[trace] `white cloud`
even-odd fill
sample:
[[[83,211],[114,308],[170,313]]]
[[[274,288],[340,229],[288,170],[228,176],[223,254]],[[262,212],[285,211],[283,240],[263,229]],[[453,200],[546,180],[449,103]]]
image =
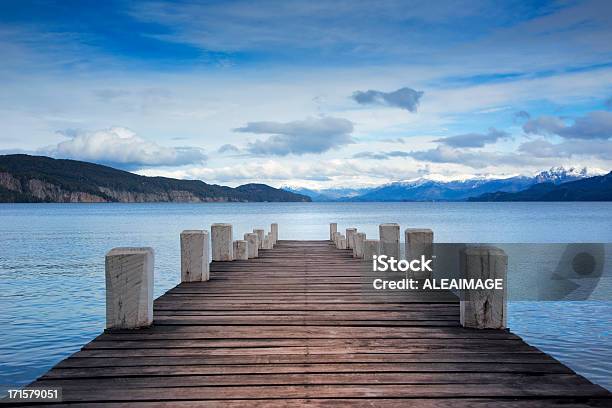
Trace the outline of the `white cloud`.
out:
[[[123,127],[112,127],[112,128],[91,132],[75,131],[65,132],[69,139],[43,149],[39,152],[58,158],[67,158],[88,161],[105,164],[126,169],[131,169],[155,166],[178,166],[203,162],[207,158],[201,149],[190,147],[164,147],[139,137],[132,131]]]
[[[153,168],[138,171],[139,174],[151,176],[162,176],[187,179],[200,179],[208,183],[216,183],[230,185],[235,185],[253,182],[265,183],[276,186],[293,185],[309,186],[315,188],[334,186],[376,186],[390,181],[418,177],[423,167],[408,158],[408,163],[391,161],[385,163],[355,159],[333,159],[317,161],[287,161],[280,159],[261,160],[251,159],[244,162],[216,167],[188,166],[179,170],[169,170]]]

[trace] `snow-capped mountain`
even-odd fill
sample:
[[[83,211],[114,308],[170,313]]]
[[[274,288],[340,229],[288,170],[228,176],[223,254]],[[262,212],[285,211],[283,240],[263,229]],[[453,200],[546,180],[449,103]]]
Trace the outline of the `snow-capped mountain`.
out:
[[[549,170],[541,172],[535,176],[536,183],[551,182],[556,184],[560,183],[575,180],[601,174],[597,172],[589,172],[586,167],[581,168],[571,167],[569,169],[565,169],[565,168],[561,166],[559,167],[554,167]]]
[[[524,190],[536,184],[547,182],[557,184],[586,178],[601,172],[592,173],[585,168],[573,168],[555,167],[532,176],[525,176],[521,175],[507,178],[491,178],[481,177],[463,180],[441,181],[424,178],[392,183],[369,189],[327,189],[319,190],[297,189],[287,189],[290,191],[310,196],[313,201],[463,201],[483,194],[497,192],[516,192]]]

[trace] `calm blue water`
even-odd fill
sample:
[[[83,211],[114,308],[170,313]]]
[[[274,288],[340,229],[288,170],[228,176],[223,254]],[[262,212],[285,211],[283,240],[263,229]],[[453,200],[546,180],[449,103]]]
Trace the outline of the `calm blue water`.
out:
[[[531,242],[543,243],[566,242],[612,242],[612,203],[234,203],[228,204],[0,204],[0,384],[11,385],[26,384],[75,351],[102,331],[104,326],[104,255],[110,248],[120,246],[153,246],[156,252],[155,292],[157,297],[179,282],[179,233],[185,229],[208,229],[212,222],[228,222],[233,224],[236,238],[256,227],[268,227],[271,222],[279,222],[281,239],[327,239],[329,222],[338,222],[340,228],[354,226],[374,237],[378,235],[378,223],[397,222],[403,227],[429,227],[435,231],[437,242]],[[509,327],[531,343],[548,352],[591,380],[612,390],[612,302],[515,302],[510,305]]]

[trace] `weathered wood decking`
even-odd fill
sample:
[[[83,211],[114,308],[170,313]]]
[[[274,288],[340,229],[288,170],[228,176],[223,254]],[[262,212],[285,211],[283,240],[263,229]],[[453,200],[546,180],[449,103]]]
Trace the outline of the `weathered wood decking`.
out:
[[[350,252],[336,249],[327,241],[280,241],[274,250],[261,250],[259,259],[211,264],[211,281],[179,285],[155,301],[155,319],[153,328],[102,334],[77,353],[57,365],[31,386],[61,386],[66,403],[88,403],[99,406],[211,406],[215,407],[288,406],[408,406],[540,406],[560,404],[564,406],[611,406],[610,394],[509,332],[503,331],[465,329],[459,326],[459,300],[447,293],[403,293],[379,300],[361,295],[359,261],[353,259]]]

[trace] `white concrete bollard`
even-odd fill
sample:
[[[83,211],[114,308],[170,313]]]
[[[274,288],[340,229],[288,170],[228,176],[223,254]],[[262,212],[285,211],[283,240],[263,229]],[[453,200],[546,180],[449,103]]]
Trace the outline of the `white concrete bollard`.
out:
[[[354,239],[356,232],[357,234],[357,229],[355,228],[347,228],[346,231],[347,249],[352,249],[354,246]]]
[[[463,327],[478,328],[505,329],[507,325],[507,282],[506,277],[507,273],[508,257],[502,249],[490,246],[471,246],[460,251],[460,264],[462,277],[466,279],[503,279],[503,289],[464,290],[460,299],[460,322]]]
[[[273,245],[276,245],[278,240],[278,224],[276,223],[272,223],[271,226],[272,241]]]
[[[365,239],[364,242],[364,254],[363,256],[364,260],[368,261],[372,261],[373,256],[375,255],[379,255],[379,240]]]
[[[273,235],[271,232],[267,234],[268,240],[268,248],[266,249],[273,249],[274,245],[274,240]]]
[[[248,250],[247,245],[248,245],[246,240],[234,240],[233,243],[234,260],[248,260]]]
[[[247,246],[248,258],[257,258],[258,256],[258,235],[255,233],[245,233],[244,238],[247,242]]]
[[[400,256],[400,226],[395,223],[389,223],[385,224],[380,224],[379,227],[380,249],[380,255],[387,255],[388,257],[392,257],[399,260]]]
[[[337,249],[343,249],[343,250],[347,249],[347,240],[345,236],[341,236],[339,240],[339,248]]]
[[[270,236],[267,234],[266,234],[263,241],[263,248],[261,249],[270,249]]]
[[[264,245],[265,231],[262,229],[255,229],[252,231],[258,235],[258,248],[260,249],[264,249]]]
[[[215,223],[217,224],[212,224],[211,229],[212,259],[214,261],[233,261],[233,241],[232,224]]]
[[[337,231],[337,223],[330,223],[330,240],[334,241],[334,233],[338,232]]]
[[[153,321],[153,295],[154,273],[154,250],[148,247],[136,248],[128,247],[113,249],[106,254],[105,259],[106,301],[106,329],[133,329],[150,326]]]
[[[342,234],[338,232],[334,232],[332,238],[333,243],[337,246],[338,245],[338,241],[340,237]]]
[[[340,249],[340,242],[344,237],[344,235],[340,233],[336,233],[335,235],[336,239],[335,240],[335,244],[337,249]]]
[[[180,235],[181,259],[181,282],[207,281],[209,278],[209,235],[208,231],[202,230],[185,230]]]
[[[366,234],[361,232],[357,232],[359,233],[356,233],[354,238],[353,257],[355,258],[362,259],[364,256],[364,242],[366,239]]]
[[[427,259],[432,259],[433,255],[433,231],[430,229],[423,229],[409,228],[405,230],[405,256],[406,260],[420,259],[423,255]],[[421,271],[419,272],[412,272],[412,277],[418,279],[427,279],[432,277],[431,271]]]

